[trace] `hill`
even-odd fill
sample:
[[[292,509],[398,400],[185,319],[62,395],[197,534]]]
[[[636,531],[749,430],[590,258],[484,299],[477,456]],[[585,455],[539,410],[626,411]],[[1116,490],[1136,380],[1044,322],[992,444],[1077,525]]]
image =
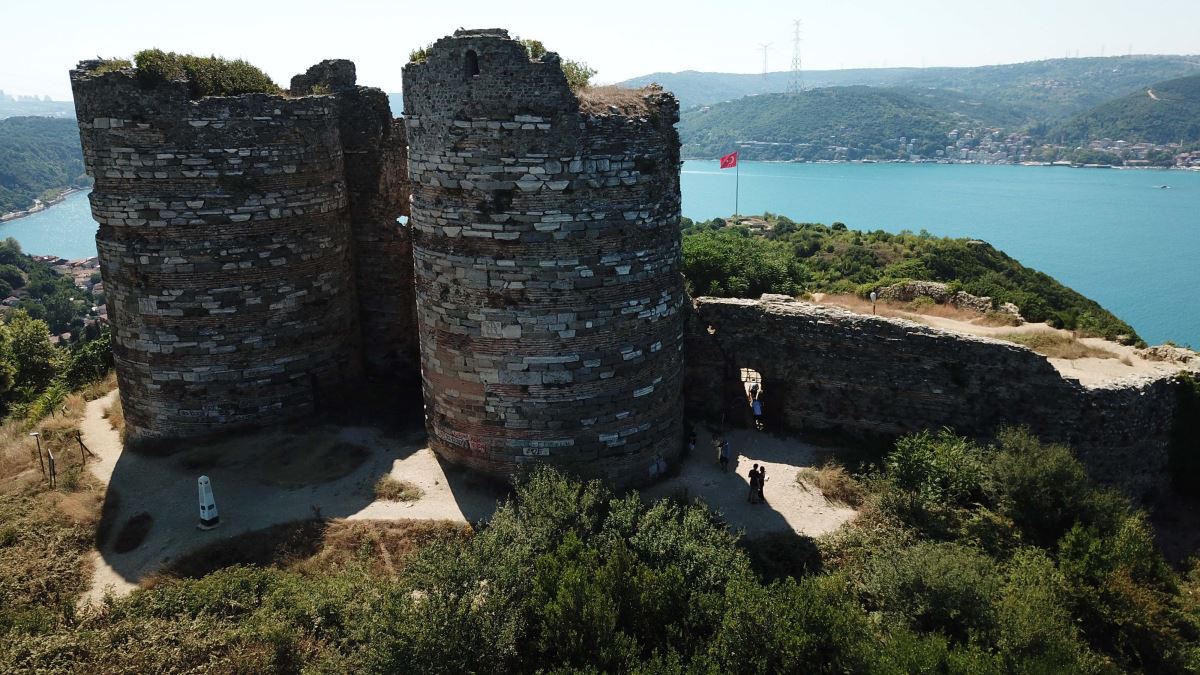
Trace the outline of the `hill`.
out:
[[[35,199],[48,197],[52,193],[63,188],[87,186],[89,180],[85,174],[77,124],[74,119],[38,117],[13,117],[0,120],[0,214],[30,207]]]
[[[1010,302],[1017,305],[1026,320],[1078,331],[1085,335],[1129,342],[1141,341],[1134,329],[1095,302],[1045,274],[1026,267],[989,244],[976,240],[939,238],[926,234],[849,231],[843,224],[797,223],[785,217],[767,214],[761,219],[769,226],[760,236],[741,226],[731,226],[721,219],[703,222],[683,221],[683,270],[693,295],[757,298],[764,293],[800,294],[806,292],[851,293],[865,295],[881,287],[912,280],[943,282],[974,295],[991,297],[995,303]]]
[[[1163,144],[1182,141],[1186,144],[1200,142],[1200,74],[1155,84],[1135,93],[1108,102],[1075,116],[1051,129],[1046,137],[1056,141],[1079,142],[1099,138]]]
[[[691,110],[682,115],[679,129],[685,158],[713,158],[727,153],[740,145],[743,159],[760,160],[892,158],[907,155],[907,147],[901,147],[901,138],[913,139],[916,154],[931,154],[945,145],[946,134],[968,118],[932,106],[900,91],[859,86],[816,89],[795,94],[765,94]]]
[[[1098,58],[1055,59],[1014,64],[953,68],[893,68],[804,71],[805,85],[812,88],[856,85],[926,89],[948,89],[993,105],[1017,109],[1037,120],[1052,121],[1085,111],[1114,97],[1129,94],[1153,83],[1200,73],[1200,56],[1145,55]],[[684,109],[759,94],[787,91],[791,73],[778,72],[762,75],[685,71],[677,73],[651,73],[618,84],[637,88],[654,81],[677,94]]]

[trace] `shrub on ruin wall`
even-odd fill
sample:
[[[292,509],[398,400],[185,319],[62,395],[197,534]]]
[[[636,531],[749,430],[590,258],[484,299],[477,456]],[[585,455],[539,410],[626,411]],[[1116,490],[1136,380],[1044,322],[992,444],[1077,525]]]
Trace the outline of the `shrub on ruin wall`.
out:
[[[250,93],[280,94],[282,90],[268,76],[255,66],[241,59],[229,60],[214,56],[206,57],[163,51],[159,49],[147,49],[134,54],[138,77],[148,83],[155,83],[184,80],[188,83],[190,98],[200,98],[206,96],[231,96]]]
[[[597,72],[585,63],[568,59],[561,59],[561,66],[570,88],[575,92],[588,87],[592,78]],[[548,52],[541,41],[529,39],[519,40],[526,49],[531,59],[539,60]],[[423,63],[427,60],[432,44],[409,51],[409,61],[413,63]]]

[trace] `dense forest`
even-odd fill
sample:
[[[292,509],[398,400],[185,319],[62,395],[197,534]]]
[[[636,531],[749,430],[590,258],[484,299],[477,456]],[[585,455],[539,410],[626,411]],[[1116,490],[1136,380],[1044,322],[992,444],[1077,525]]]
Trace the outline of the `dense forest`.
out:
[[[87,186],[90,181],[85,174],[77,124],[74,119],[39,117],[13,117],[0,120],[0,213],[26,209],[38,198],[47,199],[63,188]]]
[[[1141,341],[1133,328],[1096,303],[1043,273],[1028,268],[983,241],[934,237],[926,232],[891,234],[883,231],[863,232],[848,229],[842,224],[797,223],[784,216],[764,214],[771,227],[764,235],[719,219],[701,222],[683,219],[683,266],[692,294],[757,298],[763,293],[799,294],[809,292],[856,293],[863,296],[878,288],[908,280],[926,280],[950,283],[952,287],[975,295],[992,297],[995,303],[1010,302],[1019,306],[1024,319],[1074,330],[1084,334],[1132,342]]]
[[[1131,142],[1147,142],[1163,144],[1182,141],[1185,145],[1200,143],[1200,74],[1155,84],[1134,94],[1108,102],[1074,117],[1051,129],[1046,134],[1048,138],[1077,142],[1098,138],[1122,139]]]
[[[816,159],[857,159],[867,156],[897,157],[908,153],[900,138],[911,139],[916,154],[930,155],[945,147],[947,134],[960,121],[954,115],[934,108],[904,93],[867,87],[845,87],[811,90],[795,95],[773,94],[743,98],[732,102],[692,111],[682,116],[679,126],[684,155],[688,157],[711,157],[723,155],[732,148],[738,148],[744,159],[765,160]],[[840,146],[840,152],[829,146]]]

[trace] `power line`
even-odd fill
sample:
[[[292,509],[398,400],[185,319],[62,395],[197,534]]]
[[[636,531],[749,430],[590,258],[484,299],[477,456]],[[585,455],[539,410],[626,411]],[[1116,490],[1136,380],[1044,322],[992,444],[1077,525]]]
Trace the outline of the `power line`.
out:
[[[768,52],[773,43],[759,43],[759,47],[763,50],[762,80],[763,92],[766,93],[769,91],[768,80]]]
[[[791,71],[788,92],[794,94],[799,93],[805,89],[804,84],[802,70],[800,46],[801,42],[801,20],[794,20],[793,51],[791,65]]]

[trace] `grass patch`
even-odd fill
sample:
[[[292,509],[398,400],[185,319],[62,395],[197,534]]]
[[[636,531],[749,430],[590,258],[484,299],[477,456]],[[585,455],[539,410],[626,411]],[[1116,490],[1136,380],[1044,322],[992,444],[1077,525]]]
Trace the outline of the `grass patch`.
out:
[[[126,438],[126,426],[121,399],[118,396],[111,405],[105,409],[103,417],[108,420],[112,428],[117,431],[123,442]]]
[[[237,565],[271,566],[312,575],[332,572],[356,564],[363,564],[375,574],[392,576],[408,557],[428,544],[439,542],[462,542],[474,533],[469,525],[445,521],[409,520],[370,521],[320,520],[311,519],[277,525],[216,542],[179,558],[159,574],[147,580],[143,585],[151,588],[170,578],[201,578],[220,569]]]
[[[386,474],[378,480],[374,488],[375,499],[387,501],[412,502],[421,498],[424,494],[422,489],[412,482],[398,479]]]
[[[136,549],[143,543],[153,526],[153,518],[149,513],[143,512],[128,519],[118,533],[113,548],[116,553],[127,553]]]
[[[828,502],[841,503],[854,508],[862,506],[866,493],[862,486],[842,466],[832,463],[827,463],[818,468],[803,467],[797,472],[795,480],[803,489],[816,488]]]
[[[1117,358],[1117,355],[1112,352],[1085,344],[1072,336],[1058,332],[1038,331],[1005,334],[999,338],[1023,345],[1038,353],[1051,358],[1073,359],[1088,358]]]

